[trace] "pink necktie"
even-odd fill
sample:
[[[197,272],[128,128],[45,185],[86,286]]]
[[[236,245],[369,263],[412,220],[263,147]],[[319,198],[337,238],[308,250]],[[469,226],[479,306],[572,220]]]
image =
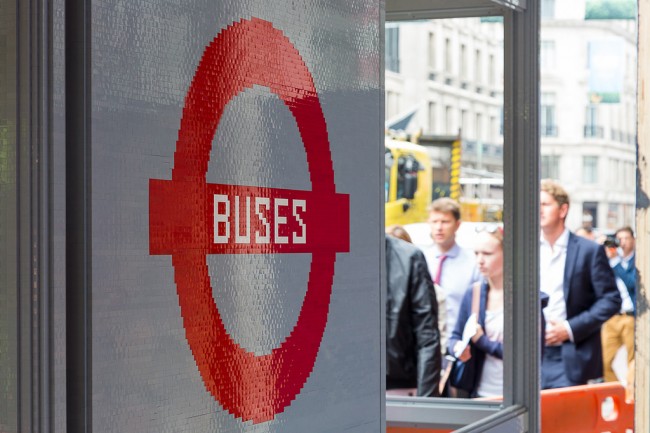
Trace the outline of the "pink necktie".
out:
[[[436,275],[434,281],[434,283],[439,285],[442,271],[443,264],[447,257],[446,255],[441,255],[439,261],[439,263]]]

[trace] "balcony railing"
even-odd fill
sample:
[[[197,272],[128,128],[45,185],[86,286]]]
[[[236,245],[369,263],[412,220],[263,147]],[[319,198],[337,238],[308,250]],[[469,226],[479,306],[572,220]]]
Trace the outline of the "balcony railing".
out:
[[[616,129],[610,129],[610,137],[612,141],[618,141],[616,142],[626,143],[634,145],[636,144],[636,136],[633,134],[627,133],[623,131]]]
[[[584,128],[584,137],[587,138],[603,138],[604,136],[604,128],[600,126],[592,125],[585,125]]]

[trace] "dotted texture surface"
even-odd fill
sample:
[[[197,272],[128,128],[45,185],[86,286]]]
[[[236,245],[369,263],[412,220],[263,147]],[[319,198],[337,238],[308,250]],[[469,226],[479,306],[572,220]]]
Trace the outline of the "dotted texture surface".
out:
[[[378,432],[381,409],[379,273],[383,198],[379,187],[381,171],[379,5],[372,1],[237,2],[94,1],[92,9],[92,258],[93,430],[99,432]],[[218,192],[227,197],[231,211],[235,211],[234,195],[254,197],[249,218],[244,204],[238,207],[241,219],[250,221],[251,241],[235,244],[234,235],[246,232],[246,225],[229,218],[229,232],[207,229],[224,207],[212,207],[212,196]],[[301,120],[295,114],[318,106],[323,115],[329,153],[310,157],[306,148],[319,125]],[[192,131],[183,148],[185,124],[193,131],[203,130],[215,109],[220,117],[209,141],[209,161],[193,148],[195,141],[206,138]],[[257,216],[254,196],[264,196],[274,202],[288,194],[288,203],[305,202],[306,210],[288,206]],[[221,110],[213,103],[230,83],[251,75],[265,79],[243,85]],[[152,204],[152,179],[163,185],[182,184],[185,192]],[[226,337],[253,367],[222,361],[220,341]],[[214,43],[234,52],[220,64],[202,64]],[[332,292],[307,307],[312,279]],[[215,75],[193,93],[190,88],[202,66]],[[255,232],[264,230],[263,220],[270,222],[270,242],[255,246]],[[207,282],[208,298],[183,294],[183,280],[191,290]],[[291,349],[285,343],[300,333],[317,338]],[[245,50],[272,52],[264,61],[246,59]],[[299,381],[305,352],[314,350],[314,358]],[[285,39],[265,40],[249,28],[262,29]],[[329,167],[332,190],[317,196],[329,172],[318,167]],[[347,196],[348,208],[340,208],[332,195]],[[207,192],[195,190],[200,183],[220,186]],[[311,83],[298,80],[302,70],[310,71]],[[228,237],[224,249],[216,244],[217,234]],[[321,333],[316,328],[319,314],[327,320]],[[189,105],[202,108],[197,116],[188,116]],[[349,214],[348,227],[341,222],[340,209]],[[151,221],[161,221],[166,230],[150,228]],[[296,364],[286,360],[292,352],[301,354]],[[294,391],[285,391],[285,383],[297,382]],[[334,257],[333,267],[317,257]],[[168,249],[152,253],[152,243]],[[204,172],[201,183],[190,173]],[[283,216],[288,222],[273,230]]]

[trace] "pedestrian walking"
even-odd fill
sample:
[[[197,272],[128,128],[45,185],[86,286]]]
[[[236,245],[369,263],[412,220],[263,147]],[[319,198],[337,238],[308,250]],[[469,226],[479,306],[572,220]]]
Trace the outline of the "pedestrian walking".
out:
[[[561,185],[551,180],[543,180],[541,184],[540,201],[540,284],[541,290],[549,296],[549,302],[543,313],[546,321],[545,344],[542,361],[542,389],[555,388],[585,384],[589,381],[603,376],[600,330],[602,324],[620,309],[621,301],[613,273],[603,249],[596,243],[573,234],[565,227],[565,220],[569,210],[569,196]]]

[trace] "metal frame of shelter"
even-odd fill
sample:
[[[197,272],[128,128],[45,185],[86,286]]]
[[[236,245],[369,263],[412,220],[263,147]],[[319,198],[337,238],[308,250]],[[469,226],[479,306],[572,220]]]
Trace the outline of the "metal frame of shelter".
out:
[[[73,182],[63,210],[52,208],[51,195],[60,185],[51,182],[55,164],[65,164],[70,178],[83,179],[89,175],[84,169],[88,156],[83,146],[90,134],[85,99],[73,97],[66,108],[67,119],[53,116],[51,98],[42,95],[52,95],[52,3],[66,4],[66,36],[71,43],[65,58],[68,92],[87,95],[89,83],[84,75],[89,61],[89,33],[86,2],[78,0],[28,0],[1,2],[0,34],[16,34],[16,40],[7,49],[15,50],[16,64],[0,70],[0,93],[8,96],[0,100],[0,111],[16,132],[14,153],[2,157],[15,161],[14,168],[0,179],[0,198],[12,205],[0,206],[0,221],[6,223],[0,232],[0,241],[20,248],[0,254],[0,274],[3,284],[16,288],[7,301],[19,312],[17,323],[8,323],[6,331],[16,336],[19,353],[8,353],[8,361],[21,366],[16,379],[18,400],[3,408],[20,431],[55,431],[58,396],[67,399],[66,408],[71,415],[67,427],[70,432],[89,431],[91,412],[86,404],[90,384],[83,377],[83,368],[89,368],[83,329],[70,329],[66,339],[69,358],[79,360],[78,365],[70,365],[67,374],[68,388],[55,393],[52,386],[54,375],[63,373],[52,370],[52,348],[55,341],[52,324],[54,307],[65,308],[69,324],[89,320],[82,314],[90,298],[85,289],[90,270],[83,260],[84,249],[90,245],[86,182]],[[458,428],[463,432],[514,431],[540,431],[538,334],[540,317],[538,302],[538,180],[539,176],[538,97],[539,77],[538,68],[539,0],[386,0],[385,20],[391,21],[419,19],[502,15],[504,19],[505,79],[504,92],[504,219],[508,229],[505,242],[506,310],[510,318],[505,323],[504,404],[438,399],[386,399],[386,423],[397,426]],[[54,257],[68,267],[67,302],[51,298]],[[67,210],[66,220],[70,233],[63,246],[47,244],[55,229],[54,214]],[[65,121],[69,128],[66,137],[67,160],[52,149],[53,125]]]
[[[507,320],[504,325],[504,399],[502,404],[442,399],[386,397],[386,419],[388,426],[430,428],[457,428],[459,432],[532,432],[541,430],[539,383],[540,349],[539,345],[540,313],[538,291],[539,216],[538,212],[539,174],[538,98],[539,90],[538,46],[539,42],[539,0],[460,0],[451,2],[444,0],[386,0],[386,21],[396,21],[463,17],[504,16],[504,220],[507,230],[504,246],[505,264],[505,308]]]

